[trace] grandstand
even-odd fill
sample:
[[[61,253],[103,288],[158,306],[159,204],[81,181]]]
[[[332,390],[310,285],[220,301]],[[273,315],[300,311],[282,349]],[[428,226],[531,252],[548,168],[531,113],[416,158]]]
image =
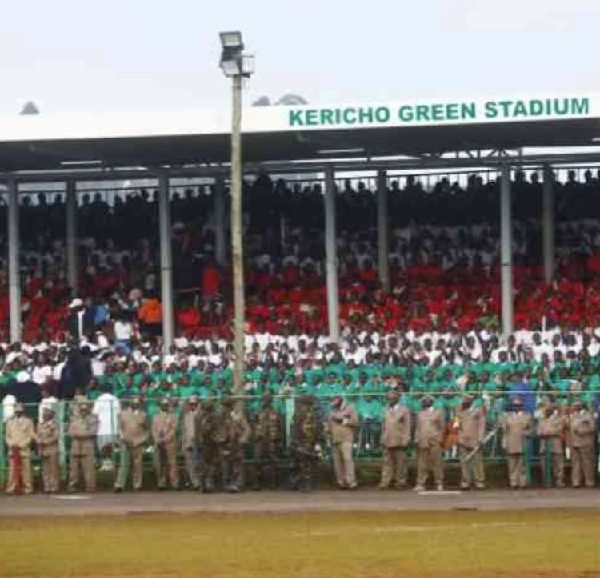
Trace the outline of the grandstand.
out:
[[[598,355],[600,348],[600,222],[593,211],[600,186],[599,153],[592,147],[599,136],[600,97],[584,96],[379,104],[362,106],[253,108],[245,112],[244,141],[246,176],[244,195],[247,311],[245,393],[254,398],[268,390],[277,393],[289,436],[291,410],[285,399],[309,392],[325,399],[342,392],[354,399],[361,415],[360,452],[377,454],[382,397],[390,388],[404,391],[406,405],[416,412],[423,393],[435,393],[437,406],[452,413],[464,392],[473,392],[488,409],[492,424],[505,407],[506,395],[525,381],[536,390],[539,404],[549,399],[566,405],[574,394],[599,404]],[[39,389],[69,398],[75,385],[65,382],[63,368],[71,362],[66,342],[74,336],[69,305],[80,297],[90,318],[81,344],[91,351],[88,396],[95,400],[105,388],[121,399],[146,393],[151,414],[160,397],[219,396],[230,389],[231,286],[227,242],[228,118],[219,111],[190,111],[173,115],[58,118],[42,116],[6,120],[0,139],[0,164],[6,189],[0,215],[5,262],[0,305],[5,391],[31,391],[30,401],[39,402]],[[497,438],[486,449],[490,456],[499,452]]]

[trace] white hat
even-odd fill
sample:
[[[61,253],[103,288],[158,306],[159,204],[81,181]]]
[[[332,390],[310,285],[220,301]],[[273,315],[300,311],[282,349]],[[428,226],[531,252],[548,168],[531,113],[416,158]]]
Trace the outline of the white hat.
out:
[[[78,308],[83,306],[83,302],[82,299],[78,298],[76,298],[72,300],[68,307],[70,309]]]

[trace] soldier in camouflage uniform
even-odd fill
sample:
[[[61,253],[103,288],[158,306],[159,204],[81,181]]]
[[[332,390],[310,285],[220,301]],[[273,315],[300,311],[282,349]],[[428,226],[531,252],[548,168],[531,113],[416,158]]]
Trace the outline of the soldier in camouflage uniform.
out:
[[[276,462],[281,450],[282,434],[282,421],[279,412],[272,407],[272,395],[268,392],[263,395],[263,406],[258,416],[254,434],[255,446],[255,456],[257,461],[258,473],[255,489],[259,490],[262,487],[267,487],[272,490],[276,488]]]
[[[235,406],[234,400],[228,396],[223,398],[217,433],[217,441],[219,445],[219,453],[225,488],[227,492],[236,493],[243,490],[243,445],[250,439],[251,429],[243,411]]]
[[[293,428],[293,442],[292,446],[295,465],[299,477],[297,486],[300,491],[310,491],[315,489],[316,471],[320,453],[320,443],[322,439],[322,429],[313,396],[306,395],[299,398],[298,403],[299,407],[294,415]]]
[[[201,447],[202,457],[201,477],[200,490],[205,493],[210,493],[214,491],[215,487],[215,477],[216,471],[219,461],[219,448],[217,440],[217,433],[219,421],[219,417],[215,409],[213,402],[207,401],[202,404],[199,429],[199,442]]]

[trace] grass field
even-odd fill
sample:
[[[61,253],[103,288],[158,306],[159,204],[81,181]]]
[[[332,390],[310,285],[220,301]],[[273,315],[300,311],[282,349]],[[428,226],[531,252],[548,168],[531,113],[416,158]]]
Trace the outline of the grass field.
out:
[[[118,516],[23,518],[0,518],[0,576],[143,577],[298,577],[309,578],[332,577],[433,577],[600,576],[600,515],[594,511],[556,511],[518,512],[374,513],[248,514],[153,514]]]

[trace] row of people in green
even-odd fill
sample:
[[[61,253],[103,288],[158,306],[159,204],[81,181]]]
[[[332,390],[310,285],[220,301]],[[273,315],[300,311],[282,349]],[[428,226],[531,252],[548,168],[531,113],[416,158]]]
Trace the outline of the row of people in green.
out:
[[[267,391],[276,394],[293,393],[298,396],[304,394],[326,397],[337,395],[382,395],[391,389],[401,389],[412,394],[438,393],[446,406],[451,407],[458,403],[458,396],[463,392],[491,397],[500,395],[511,383],[524,381],[535,392],[556,391],[566,395],[573,391],[587,392],[590,404],[600,391],[600,377],[598,373],[582,373],[572,367],[562,367],[548,371],[541,367],[536,370],[502,369],[502,364],[473,364],[467,367],[442,366],[438,368],[415,366],[408,372],[405,367],[398,367],[396,372],[382,372],[380,365],[355,365],[350,363],[331,365],[324,368],[290,369],[283,372],[276,367],[263,372],[256,367],[248,368],[245,377],[245,393],[249,395],[259,395]],[[89,388],[89,394],[92,399],[102,391],[108,390],[119,398],[132,397],[143,393],[150,398],[168,396],[186,398],[196,395],[203,399],[230,391],[232,386],[232,369],[202,371],[197,368],[185,371],[173,366],[163,371],[158,364],[150,371],[142,371],[135,367],[117,367],[94,379]]]

